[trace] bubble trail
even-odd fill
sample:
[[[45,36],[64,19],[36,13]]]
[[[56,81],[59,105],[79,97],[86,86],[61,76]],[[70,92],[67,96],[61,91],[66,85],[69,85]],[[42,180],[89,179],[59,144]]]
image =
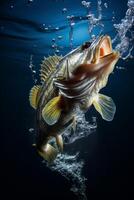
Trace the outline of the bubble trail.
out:
[[[69,22],[70,31],[69,32],[69,41],[70,47],[72,50],[73,46],[73,35],[75,22],[74,21],[74,16],[73,15],[71,16],[67,16],[67,18]]]
[[[33,55],[31,55],[30,58],[30,62],[29,67],[31,71],[32,77],[33,80],[35,84],[37,83],[36,74],[35,66],[33,64]]]
[[[79,153],[74,154],[76,155],[60,154],[58,155],[56,160],[55,160],[53,164],[48,166],[52,171],[56,171],[64,177],[71,183],[71,188],[69,189],[75,193],[78,197],[79,200],[87,200],[86,193],[85,195],[86,190],[86,186],[85,184],[86,178],[82,175],[82,171],[84,164],[84,162],[79,160]]]

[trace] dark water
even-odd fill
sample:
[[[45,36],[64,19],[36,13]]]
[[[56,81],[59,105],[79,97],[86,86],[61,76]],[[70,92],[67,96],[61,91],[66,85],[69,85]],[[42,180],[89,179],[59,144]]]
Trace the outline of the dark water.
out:
[[[82,6],[79,0],[64,1],[60,0],[40,1],[34,0],[33,2],[19,0],[21,1],[1,1],[0,6],[0,45],[1,87],[0,91],[1,97],[1,131],[0,148],[1,146],[0,157],[1,161],[0,168],[1,192],[6,198],[9,194],[12,197],[18,197],[42,199],[79,199],[70,190],[70,183],[58,173],[53,172],[42,164],[41,159],[37,154],[35,149],[32,147],[33,135],[28,132],[28,128],[33,127],[34,116],[34,112],[29,105],[28,97],[30,89],[33,85],[32,75],[29,66],[30,56],[33,55],[33,62],[36,69],[39,69],[39,65],[44,56],[55,53],[56,49],[60,50],[59,54],[64,54],[71,50],[69,34],[71,34],[68,20],[66,18],[67,15],[83,16],[83,22],[76,17],[76,23],[73,34],[73,47],[77,46],[89,38],[87,27],[87,21],[84,16],[86,11]],[[132,193],[131,186],[129,179],[132,175],[133,147],[134,136],[133,121],[133,113],[134,109],[133,102],[134,95],[133,91],[134,81],[133,75],[134,71],[133,67],[134,59],[129,59],[124,61],[120,60],[118,64],[126,69],[122,70],[115,70],[115,74],[110,77],[109,85],[102,91],[113,98],[117,107],[117,111],[114,120],[110,123],[103,121],[100,116],[96,113],[98,126],[97,131],[89,136],[78,141],[73,146],[82,152],[81,156],[85,161],[85,165],[82,171],[87,179],[86,184],[87,187],[86,192],[88,199],[94,199],[97,195],[101,198],[114,196],[118,194],[121,196]],[[116,23],[119,23],[124,16],[127,8],[127,1],[121,0],[119,1],[108,1],[109,9],[103,9],[103,21],[104,25],[103,33],[107,33],[114,37],[114,33],[112,23],[112,12],[115,11]],[[51,47],[55,41],[51,40],[55,37],[58,48]],[[93,10],[96,14],[96,2],[93,0]],[[43,24],[50,25],[49,30],[42,28]],[[68,8],[66,13],[61,12],[63,8]],[[95,29],[94,34],[99,33],[99,28]],[[60,35],[63,39],[57,39]],[[87,115],[90,117],[90,110]],[[59,26],[59,30],[54,29]]]

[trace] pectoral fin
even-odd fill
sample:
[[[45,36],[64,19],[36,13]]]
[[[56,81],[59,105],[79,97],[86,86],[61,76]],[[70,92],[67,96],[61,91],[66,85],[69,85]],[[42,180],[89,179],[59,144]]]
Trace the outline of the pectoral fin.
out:
[[[52,125],[56,123],[58,120],[61,114],[62,109],[60,107],[61,96],[57,96],[59,97],[56,97],[49,101],[45,106],[42,111],[42,116],[45,121],[48,125]]]
[[[58,153],[58,152],[54,147],[49,144],[46,144],[42,150],[43,151],[40,151],[38,150],[39,155],[44,158],[44,159],[48,161],[48,163],[50,163],[54,161]]]
[[[100,114],[104,120],[108,121],[112,121],[114,117],[116,110],[116,106],[114,102],[111,97],[106,96],[101,94],[99,94],[94,98],[93,103],[93,104],[95,108]]]

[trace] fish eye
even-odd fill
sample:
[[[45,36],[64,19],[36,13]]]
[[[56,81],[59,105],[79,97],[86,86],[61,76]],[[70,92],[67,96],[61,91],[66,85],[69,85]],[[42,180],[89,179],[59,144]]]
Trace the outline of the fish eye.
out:
[[[91,43],[92,42],[85,42],[82,46],[82,50],[84,50],[90,47]]]

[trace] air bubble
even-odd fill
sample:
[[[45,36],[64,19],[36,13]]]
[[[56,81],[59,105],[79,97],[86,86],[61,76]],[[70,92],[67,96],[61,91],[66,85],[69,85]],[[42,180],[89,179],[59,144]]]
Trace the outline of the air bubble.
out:
[[[84,7],[86,5],[86,1],[83,1],[81,2]]]
[[[104,6],[106,8],[108,8],[108,5],[105,1]]]
[[[53,37],[52,42],[55,42],[57,40],[54,38]]]
[[[34,131],[34,128],[29,128],[28,132],[29,131],[31,133],[35,132]]]
[[[50,46],[53,48],[56,48],[58,46],[54,44],[55,45]]]
[[[70,25],[73,26],[75,25],[75,22],[71,22]]]
[[[91,3],[92,2],[83,1],[81,2],[84,7],[89,8]]]
[[[62,36],[58,36],[58,39],[62,39],[64,37]]]
[[[46,32],[48,29],[48,27],[45,27]]]
[[[60,52],[57,48],[55,52],[58,53]]]
[[[116,69],[120,70],[124,70],[125,68],[120,66],[116,66]]]
[[[91,36],[92,40],[93,39],[96,37],[93,33]]]
[[[55,30],[59,30],[59,27],[56,27]]]
[[[70,16],[65,17],[68,19],[69,19],[72,17]]]
[[[35,0],[28,0],[28,3],[31,3]]]
[[[62,13],[66,13],[67,12],[67,8],[63,8],[62,11]]]

